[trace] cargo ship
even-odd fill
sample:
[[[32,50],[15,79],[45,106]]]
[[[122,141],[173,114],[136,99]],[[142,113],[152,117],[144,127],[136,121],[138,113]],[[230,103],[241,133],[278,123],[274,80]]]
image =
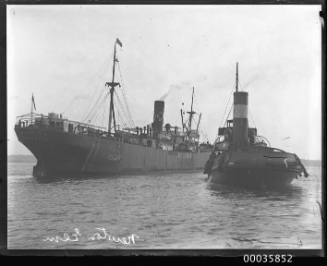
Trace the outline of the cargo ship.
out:
[[[233,118],[225,121],[223,127],[219,127],[218,132],[218,136],[214,144],[213,150],[205,166],[204,173],[208,175],[207,181],[211,184],[219,184],[255,188],[261,188],[282,187],[287,186],[296,178],[303,175],[307,178],[308,174],[297,154],[287,152],[283,150],[271,147],[269,142],[265,137],[257,135],[257,128],[250,128],[248,122],[248,92],[239,90],[238,71],[238,62],[236,65],[236,84],[233,96],[234,100],[233,105]]]
[[[117,61],[117,46],[122,47],[122,42],[117,38],[114,44],[114,50],[111,82],[106,82],[105,87],[109,89],[110,95],[109,106],[108,129],[90,124],[70,120],[57,113],[38,114],[33,111],[34,98],[32,94],[32,103],[31,113],[17,117],[15,131],[19,141],[26,146],[37,159],[37,163],[33,168],[33,177],[63,177],[109,175],[108,176],[125,173],[142,173],[152,171],[169,171],[202,170],[213,146],[206,142],[200,143],[199,126],[202,117],[193,110],[193,103],[194,89],[193,87],[191,109],[188,113],[188,117],[182,109],[180,111],[182,127],[173,126],[168,123],[164,124],[164,118],[165,102],[161,100],[154,101],[154,107],[153,122],[143,127],[127,128],[120,129],[116,122],[114,95],[115,90],[122,85],[114,79]],[[197,121],[194,119],[197,114]],[[197,122],[194,129],[194,122]]]

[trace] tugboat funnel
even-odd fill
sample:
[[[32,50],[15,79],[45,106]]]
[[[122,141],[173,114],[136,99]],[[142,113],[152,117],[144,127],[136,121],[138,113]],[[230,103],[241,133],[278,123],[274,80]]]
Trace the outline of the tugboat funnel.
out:
[[[233,119],[233,137],[232,139],[233,145],[236,149],[239,148],[246,146],[249,144],[248,135],[248,93],[243,91],[239,91],[238,88],[238,64],[237,62],[236,69],[236,90],[234,93]]]

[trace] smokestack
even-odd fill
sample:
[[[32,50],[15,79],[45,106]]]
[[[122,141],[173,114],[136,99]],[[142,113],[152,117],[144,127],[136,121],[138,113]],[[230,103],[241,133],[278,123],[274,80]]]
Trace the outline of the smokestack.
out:
[[[152,126],[153,132],[153,136],[156,138],[163,128],[164,118],[163,120],[164,112],[164,101],[158,100],[154,102],[154,113]]]
[[[243,91],[237,91],[239,92],[234,92],[234,96],[233,127],[233,143],[235,147],[243,147],[248,145],[248,93]]]
[[[238,72],[238,62],[236,65],[236,86],[234,94],[233,123],[233,143],[235,148],[243,147],[248,145],[248,93],[243,91],[239,91],[238,88],[238,79],[239,81]]]

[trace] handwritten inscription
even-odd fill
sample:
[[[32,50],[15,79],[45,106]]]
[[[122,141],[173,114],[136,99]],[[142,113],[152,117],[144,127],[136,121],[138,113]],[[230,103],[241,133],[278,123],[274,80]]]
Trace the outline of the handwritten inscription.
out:
[[[58,235],[51,237],[47,237],[42,241],[56,242],[54,243],[65,242],[77,242],[82,240],[95,241],[105,240],[108,241],[124,245],[132,245],[136,244],[136,239],[140,237],[136,234],[132,234],[125,237],[122,237],[114,236],[108,233],[108,231],[104,228],[96,228],[97,231],[91,234],[86,235],[82,234],[78,228],[74,228],[74,232],[70,234],[66,232],[61,235],[62,236]]]
[[[124,245],[128,245],[135,244],[135,238],[138,238],[138,236],[134,234],[130,235],[126,237],[115,237],[109,234],[108,233],[105,228],[95,228],[100,231],[94,234],[90,237],[88,239],[93,241],[96,240],[108,240],[113,242],[120,243]]]

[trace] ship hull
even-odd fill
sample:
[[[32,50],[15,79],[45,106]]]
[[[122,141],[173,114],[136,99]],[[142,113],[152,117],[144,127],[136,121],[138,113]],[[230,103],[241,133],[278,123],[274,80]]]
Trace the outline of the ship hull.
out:
[[[34,177],[68,177],[98,175],[112,175],[126,173],[141,173],[155,171],[178,171],[201,170],[204,166],[210,152],[188,152],[166,151],[153,147],[149,147],[141,145],[126,143],[113,137],[109,138],[96,136],[71,134],[66,132],[62,132],[45,128],[20,128],[15,128],[18,138],[33,154],[37,158],[37,163],[33,170]]]
[[[248,147],[243,149],[226,151],[219,154],[212,153],[207,163],[206,162],[205,172],[208,173],[208,182],[215,184],[221,184],[253,188],[263,188],[284,187],[290,185],[292,181],[303,173],[307,174],[305,169],[295,154],[288,153],[275,148],[266,147],[262,147]]]
[[[219,170],[217,169],[211,172],[208,177],[208,182],[212,184],[220,184],[234,186],[250,188],[256,188],[260,189],[269,188],[276,188],[285,187],[291,184],[295,177],[296,178],[298,174],[296,172],[273,169],[265,169],[243,168],[239,168],[235,169],[230,167],[229,169]]]

